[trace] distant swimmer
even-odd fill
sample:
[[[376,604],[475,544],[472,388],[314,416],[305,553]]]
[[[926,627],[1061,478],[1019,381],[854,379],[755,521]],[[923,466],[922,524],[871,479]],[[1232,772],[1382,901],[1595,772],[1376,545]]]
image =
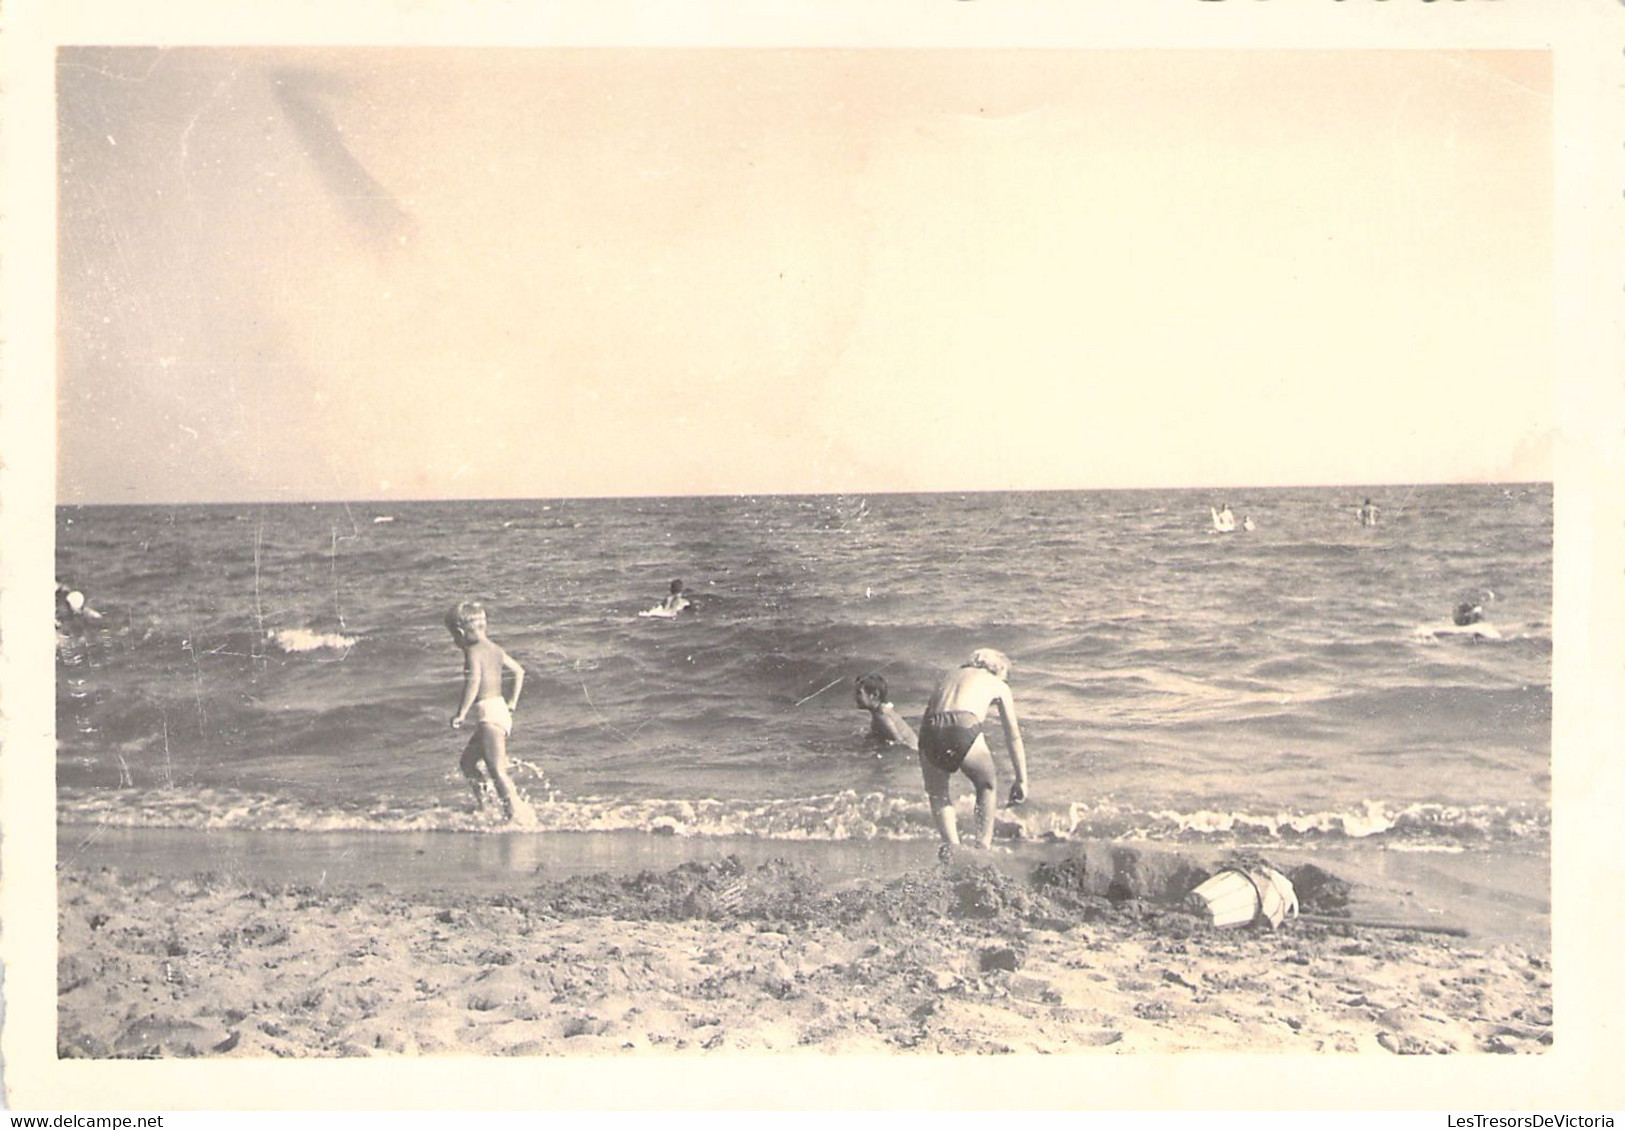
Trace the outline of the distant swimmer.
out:
[[[944,845],[958,845],[957,817],[950,798],[950,781],[954,772],[963,772],[976,789],[977,840],[984,849],[991,846],[994,831],[997,781],[995,764],[982,727],[990,710],[998,710],[1015,776],[1008,802],[1013,806],[1027,800],[1027,771],[1024,747],[1009,686],[1010,661],[1002,652],[989,648],[977,648],[964,665],[948,673],[934,691],[923,715],[919,733],[919,758],[925,790]]]
[[[1481,623],[1484,618],[1484,605],[1496,599],[1493,591],[1485,589],[1474,599],[1468,599],[1457,604],[1453,611],[1452,620],[1457,627],[1466,627]]]
[[[666,620],[675,619],[681,611],[696,607],[687,597],[683,581],[674,579],[670,585],[668,595],[653,607],[638,613],[638,617]]]
[[[495,788],[507,820],[514,821],[519,810],[519,798],[509,771],[506,747],[525,674],[523,667],[487,636],[487,615],[482,605],[475,601],[463,601],[450,608],[444,623],[464,653],[464,685],[459,708],[450,721],[451,728],[460,729],[466,720],[473,720],[477,730],[466,745],[459,764],[473,794],[477,808],[483,809],[486,801],[486,776],[481,770],[482,762]],[[504,671],[513,672],[511,699],[503,694]]]
[[[1251,532],[1256,528],[1253,520],[1249,515],[1244,517],[1242,524],[1242,528],[1244,531]]]
[[[1375,527],[1378,523],[1378,507],[1372,503],[1369,496],[1358,509],[1357,514],[1360,525],[1364,527]]]
[[[1486,619],[1487,607],[1496,597],[1490,589],[1482,589],[1477,595],[1458,601],[1451,609],[1450,621],[1446,623],[1425,624],[1418,627],[1415,634],[1419,637],[1436,638],[1461,638],[1473,640],[1499,640],[1504,638],[1499,630]]]
[[[1215,509],[1210,506],[1214,531],[1224,533],[1233,532],[1235,528],[1235,520],[1230,506],[1227,502],[1221,509]]]
[[[103,619],[102,614],[88,605],[84,593],[60,582],[56,586],[56,618],[58,625],[73,622],[95,622]]]
[[[889,700],[889,687],[883,676],[876,674],[867,674],[855,680],[854,699],[857,707],[868,712],[871,718],[869,737],[885,745],[901,745],[913,750],[918,748],[916,736]]]
[[[692,602],[685,596],[684,582],[678,579],[671,582],[668,593],[659,606],[662,610],[674,613],[690,607]]]

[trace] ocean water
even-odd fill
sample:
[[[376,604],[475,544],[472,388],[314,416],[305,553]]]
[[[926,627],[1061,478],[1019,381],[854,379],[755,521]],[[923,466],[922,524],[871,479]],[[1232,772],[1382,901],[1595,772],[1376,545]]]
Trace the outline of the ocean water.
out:
[[[440,621],[455,599],[484,600],[492,636],[528,669],[510,748],[519,785],[538,810],[539,830],[617,830],[804,840],[928,839],[933,835],[913,754],[866,744],[867,718],[851,704],[854,676],[882,672],[900,711],[914,723],[937,676],[982,644],[1007,651],[1030,764],[1031,803],[1003,813],[1007,833],[1048,840],[1103,837],[1310,850],[1354,842],[1408,851],[1545,853],[1550,829],[1552,494],[1548,484],[1387,488],[1379,527],[1360,528],[1353,514],[1366,489],[1076,492],[59,508],[57,576],[85,591],[104,619],[60,634],[58,653],[58,817],[66,825],[267,830],[496,833],[502,828],[472,811],[455,762],[468,733],[447,728],[460,691],[461,657]],[[1486,590],[1497,640],[1439,633],[1456,601]],[[681,576],[699,605],[674,621],[639,618]],[[1254,532],[1210,533],[1208,506],[1225,501],[1257,522]]]

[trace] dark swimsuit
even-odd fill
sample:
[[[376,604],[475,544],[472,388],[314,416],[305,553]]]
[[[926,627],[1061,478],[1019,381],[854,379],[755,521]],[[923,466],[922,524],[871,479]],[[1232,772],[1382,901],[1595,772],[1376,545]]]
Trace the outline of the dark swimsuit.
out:
[[[947,773],[958,771],[976,741],[982,734],[981,720],[971,711],[958,710],[945,712],[929,711],[923,716],[919,738],[919,751],[928,762]]]

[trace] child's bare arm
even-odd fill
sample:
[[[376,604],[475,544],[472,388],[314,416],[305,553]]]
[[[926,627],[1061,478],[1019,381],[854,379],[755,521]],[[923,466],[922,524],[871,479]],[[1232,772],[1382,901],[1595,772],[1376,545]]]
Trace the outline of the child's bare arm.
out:
[[[476,661],[472,653],[465,653],[464,676],[464,685],[459,708],[451,720],[451,727],[458,728],[465,719],[477,696],[480,680]]]
[[[883,711],[880,717],[882,721],[887,740],[913,748],[917,748],[917,740],[912,730],[895,709],[888,709]]]
[[[510,712],[516,709],[522,689],[525,673],[524,667],[505,652],[502,652],[502,665],[513,673],[513,683],[512,696],[508,703]]]
[[[1007,689],[1000,692],[994,701],[998,706],[1015,777],[1011,793],[1010,804],[1018,803],[1026,798],[1027,784],[1027,770],[1024,746],[1020,732],[1012,697]]]

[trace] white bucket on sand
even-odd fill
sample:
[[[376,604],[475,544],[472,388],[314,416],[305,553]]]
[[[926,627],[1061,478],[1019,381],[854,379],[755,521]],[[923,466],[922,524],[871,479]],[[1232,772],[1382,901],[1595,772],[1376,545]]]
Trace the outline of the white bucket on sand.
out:
[[[1267,921],[1272,928],[1277,927],[1283,919],[1298,914],[1298,900],[1290,880],[1275,870],[1268,868],[1257,868],[1249,871],[1236,869],[1222,870],[1194,889],[1188,897],[1193,906],[1208,913],[1214,926],[1222,928],[1247,925],[1260,920]]]

